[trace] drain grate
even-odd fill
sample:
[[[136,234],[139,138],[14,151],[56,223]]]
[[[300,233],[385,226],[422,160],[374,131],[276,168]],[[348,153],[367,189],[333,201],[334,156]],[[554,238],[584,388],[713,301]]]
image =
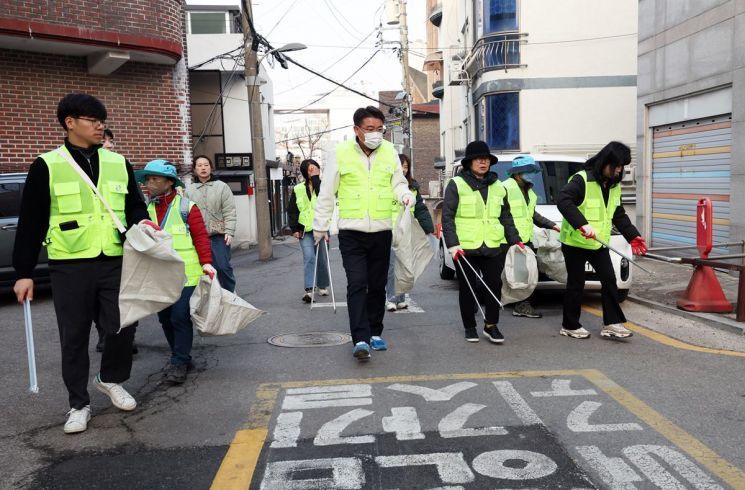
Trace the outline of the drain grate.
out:
[[[268,339],[268,343],[276,346],[297,348],[302,347],[321,347],[339,345],[345,344],[351,342],[351,336],[340,332],[328,332],[313,332],[289,334],[282,334],[274,336]]]

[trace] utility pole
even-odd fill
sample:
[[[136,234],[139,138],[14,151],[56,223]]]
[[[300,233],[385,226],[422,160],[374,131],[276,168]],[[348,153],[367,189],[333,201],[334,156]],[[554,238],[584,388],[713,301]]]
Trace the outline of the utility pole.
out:
[[[255,195],[257,226],[258,256],[259,260],[266,261],[272,259],[273,254],[271,237],[267,171],[265,157],[261,105],[261,96],[259,82],[259,68],[257,62],[257,52],[253,48],[253,33],[248,22],[248,16],[253,20],[252,13],[251,0],[242,0],[245,10],[242,21],[245,43],[245,76],[248,90],[251,133],[251,143],[255,184],[256,190]]]
[[[408,142],[405,137],[405,144],[409,149],[409,156],[411,160],[410,173],[414,175],[413,125],[412,106],[412,93],[409,69],[409,46],[408,37],[407,14],[406,8],[407,0],[398,0],[399,8],[399,19],[400,39],[402,52],[403,88],[406,93],[405,104],[405,111],[404,134],[408,136]]]

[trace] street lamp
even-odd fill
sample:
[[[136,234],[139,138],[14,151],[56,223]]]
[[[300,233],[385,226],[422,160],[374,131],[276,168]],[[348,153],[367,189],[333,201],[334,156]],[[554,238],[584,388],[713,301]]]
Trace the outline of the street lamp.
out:
[[[250,36],[246,38],[245,61],[245,74],[247,83],[251,85],[249,92],[249,114],[250,118],[254,177],[255,177],[256,193],[257,235],[259,259],[263,261],[272,259],[272,252],[267,171],[265,157],[262,118],[260,103],[260,94],[256,90],[261,62],[269,55],[275,53],[302,50],[308,46],[298,43],[291,43],[268,51],[257,61],[257,52],[251,48]],[[245,15],[244,17],[244,32],[250,32]],[[250,16],[250,2],[247,3],[248,15]]]

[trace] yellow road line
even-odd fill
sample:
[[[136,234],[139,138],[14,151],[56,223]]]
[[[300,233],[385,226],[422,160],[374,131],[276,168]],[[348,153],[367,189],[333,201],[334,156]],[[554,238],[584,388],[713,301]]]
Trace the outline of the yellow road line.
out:
[[[697,352],[736,357],[745,357],[745,353],[698,346],[690,344],[677,340],[655,331],[638,325],[631,322],[625,322],[626,327],[634,332],[649,338],[662,344],[679,349]],[[602,318],[602,311],[596,308],[587,306],[583,306],[584,310],[598,317]]]
[[[595,370],[583,370],[582,375],[592,382],[620,404],[681,449],[719,478],[734,488],[743,488],[745,484],[745,473],[721,457],[695,438],[657,412],[648,405],[608,378],[602,372]]]
[[[280,389],[314,386],[335,385],[355,383],[386,383],[470,379],[519,378],[537,377],[582,376],[606,393],[624,407],[686,453],[716,476],[735,488],[745,488],[745,472],[728,462],[702,443],[606,376],[600,371],[593,369],[574,370],[523,371],[399,376],[304,381],[261,384],[257,390],[256,399],[251,407],[246,427],[237,432],[212,483],[211,490],[236,489],[249,489],[262,450],[268,434],[268,427]],[[597,314],[598,310],[585,307],[588,312]],[[643,330],[648,330],[631,323],[633,327]]]

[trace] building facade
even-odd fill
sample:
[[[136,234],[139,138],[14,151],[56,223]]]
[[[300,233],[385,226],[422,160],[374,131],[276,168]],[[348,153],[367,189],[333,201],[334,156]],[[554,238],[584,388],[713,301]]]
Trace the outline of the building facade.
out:
[[[561,2],[544,2],[532,0],[453,0],[439,3],[430,0],[430,21],[440,29],[436,36],[438,48],[428,55],[427,65],[431,73],[441,75],[433,83],[433,95],[441,98],[440,127],[442,161],[449,166],[463,151],[468,142],[477,139],[486,141],[494,153],[514,154],[528,152],[557,153],[587,157],[613,139],[635,147],[636,54],[637,0],[565,0]]]
[[[744,201],[735,197],[745,195],[745,67],[745,1],[703,0],[692,2],[681,2],[673,0],[640,0],[639,5],[638,77],[638,146],[641,150],[637,172],[637,221],[641,231],[653,246],[678,246],[696,244],[696,202],[705,196],[712,200],[714,213],[714,243],[742,240],[745,235],[745,213],[741,213]]]
[[[187,0],[186,15],[187,44],[189,51],[189,80],[192,121],[191,143],[194,155],[206,155],[216,164],[215,174],[229,185],[233,191],[238,212],[238,221],[235,239],[236,246],[246,246],[256,243],[257,229],[254,191],[255,185],[250,116],[248,99],[250,90],[257,90],[261,100],[263,134],[267,142],[274,136],[273,91],[272,81],[262,66],[258,79],[259,85],[254,89],[247,86],[244,68],[244,56],[240,1],[218,2],[207,0]],[[274,144],[265,144],[265,156],[270,193],[272,228],[277,234],[283,225],[283,194],[281,186],[282,170],[277,164]]]
[[[190,121],[184,31],[184,10],[181,0],[145,0],[137,2],[92,2],[85,0],[50,0],[28,1],[0,0],[0,114],[0,172],[21,172],[26,170],[35,157],[61,143],[64,132],[56,118],[56,105],[63,96],[72,92],[88,92],[103,101],[108,111],[108,125],[115,134],[117,150],[139,167],[151,159],[164,158],[187,167],[191,161]]]

